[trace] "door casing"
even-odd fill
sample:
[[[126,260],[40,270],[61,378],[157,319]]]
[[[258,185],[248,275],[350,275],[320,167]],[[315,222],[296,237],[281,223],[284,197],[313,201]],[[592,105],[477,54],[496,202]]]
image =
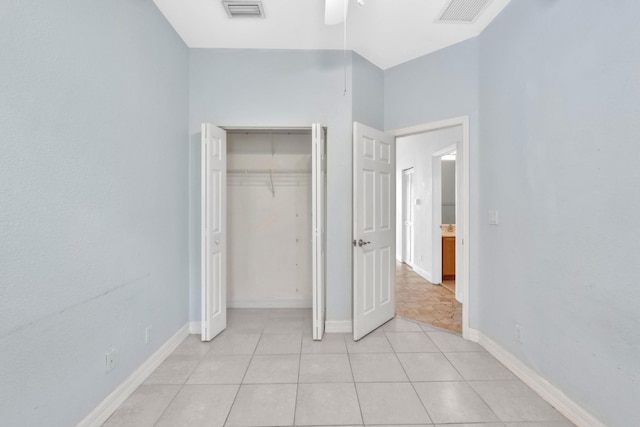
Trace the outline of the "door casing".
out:
[[[469,321],[469,309],[472,296],[470,292],[474,287],[470,280],[470,165],[469,147],[470,143],[469,116],[462,116],[389,131],[390,134],[398,138],[436,130],[462,126],[462,140],[457,149],[457,179],[459,183],[458,203],[456,207],[456,233],[460,238],[456,238],[456,290],[460,289],[460,297],[462,305],[462,334],[465,339],[474,339],[477,331],[470,328]]]
[[[414,199],[413,192],[414,168],[409,168],[402,171],[402,257],[402,261],[413,268],[414,256]]]
[[[316,161],[312,162],[312,173],[318,173],[322,175],[321,179],[314,180],[317,184],[312,194],[313,198],[323,198],[319,203],[316,199],[312,201],[313,209],[323,210],[320,215],[314,211],[314,227],[313,257],[312,261],[314,265],[313,274],[314,287],[313,292],[313,339],[321,339],[324,331],[326,304],[325,305],[326,233],[326,130],[318,123],[311,126],[290,126],[286,127],[262,126],[237,126],[221,128],[207,123],[202,123],[201,128],[201,223],[200,231],[201,239],[201,339],[208,342],[226,328],[226,258],[222,257],[221,279],[223,283],[221,292],[217,292],[219,300],[217,306],[225,313],[222,317],[224,321],[216,322],[215,328],[211,328],[209,313],[212,309],[210,282],[206,279],[211,273],[211,263],[207,260],[213,246],[223,244],[226,249],[226,173],[221,174],[219,182],[222,203],[219,212],[222,222],[218,224],[225,238],[217,240],[211,236],[209,220],[211,216],[211,175],[206,172],[211,170],[211,133],[220,131],[225,133],[223,147],[225,152],[220,154],[224,160],[224,168],[226,172],[226,130],[237,129],[251,129],[255,130],[272,129],[298,130],[312,128],[312,151],[316,154],[321,153],[321,158],[313,156]],[[317,151],[313,144],[318,136],[323,138],[322,150]],[[322,325],[317,324],[322,321]]]

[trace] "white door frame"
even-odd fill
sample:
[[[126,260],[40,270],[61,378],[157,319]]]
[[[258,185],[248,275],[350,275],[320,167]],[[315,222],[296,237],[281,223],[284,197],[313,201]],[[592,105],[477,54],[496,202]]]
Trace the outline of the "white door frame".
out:
[[[465,339],[470,339],[469,313],[470,301],[470,273],[469,269],[470,261],[470,190],[469,127],[469,116],[462,116],[454,118],[394,130],[388,132],[397,138],[458,126],[462,126],[462,141],[461,146],[457,148],[458,152],[456,161],[461,160],[456,167],[460,169],[460,173],[456,178],[460,178],[458,187],[460,191],[457,198],[460,203],[457,209],[456,228],[458,236],[456,240],[456,288],[461,286],[463,307],[462,314],[462,334]]]
[[[312,256],[312,262],[321,261],[321,276],[320,286],[314,293],[314,297],[319,296],[322,306],[315,305],[312,310],[317,308],[316,313],[321,312],[321,319],[322,325],[318,325],[317,330],[323,329],[319,336],[314,329],[314,338],[321,339],[325,326],[325,318],[326,304],[325,300],[326,290],[326,184],[323,180],[321,193],[317,196],[323,198],[322,205],[323,212],[322,219],[322,245],[319,260]],[[323,156],[319,164],[312,164],[312,171],[318,167],[322,168],[326,176],[327,158],[327,128],[319,124],[300,123],[283,126],[275,126],[268,124],[253,123],[247,124],[240,122],[218,127],[223,131],[236,130],[310,130],[312,138],[314,127],[323,132],[324,142]],[[204,292],[206,282],[201,267],[201,313],[206,313],[209,309]],[[201,264],[205,265],[204,254],[208,252],[206,240],[207,236],[202,226],[200,230],[201,242]],[[201,217],[206,218],[204,201],[207,190],[206,186],[201,183]],[[223,328],[226,328],[226,258],[225,260],[224,296],[225,320]],[[224,229],[226,239],[226,174],[224,174],[225,224]],[[201,314],[200,327],[203,337],[208,336],[204,332],[206,322]],[[206,154],[201,153],[201,169],[207,167],[206,160]],[[206,124],[202,123],[201,128],[204,136]],[[225,142],[225,166],[226,164],[226,140]],[[313,141],[311,141],[311,149],[314,150]]]
[[[402,170],[402,207],[401,211],[402,225],[402,253],[401,262],[408,264],[412,269],[414,266],[414,204],[413,202],[414,198],[413,189],[414,167],[410,167]],[[411,228],[411,232],[407,236],[405,220],[408,213],[412,223]],[[411,178],[409,188],[404,188],[406,187],[409,175]],[[409,249],[409,257],[406,252],[407,246]],[[408,201],[404,199],[409,192]],[[409,212],[405,212],[408,208]]]
[[[432,250],[432,283],[437,284],[442,284],[442,231],[441,227],[442,219],[442,185],[441,162],[441,157],[458,149],[458,142],[432,154],[432,201],[431,205],[432,211],[432,220],[431,229],[432,240],[431,244]],[[456,180],[456,191],[459,184],[458,180]]]

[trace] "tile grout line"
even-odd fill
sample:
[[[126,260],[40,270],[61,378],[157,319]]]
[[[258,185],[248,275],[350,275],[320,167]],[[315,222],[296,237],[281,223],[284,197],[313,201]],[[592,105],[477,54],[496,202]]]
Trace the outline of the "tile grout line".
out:
[[[424,334],[428,336],[426,337],[431,340],[438,349],[445,359],[456,371],[461,376],[461,381],[455,381],[458,382],[463,382],[472,390],[474,394],[478,396],[483,403],[484,403],[491,413],[495,415],[499,422],[504,424],[505,422],[495,412],[489,405],[477,392],[469,383],[469,380],[467,380],[453,363],[449,359],[446,355],[444,351],[440,349],[436,342],[431,339],[427,331],[423,330]],[[461,351],[460,353],[482,353],[482,351],[473,351],[469,352]],[[456,333],[451,333],[451,331],[447,331],[443,331],[453,335]],[[451,381],[437,381],[440,382],[453,382]],[[415,388],[413,385],[413,381],[410,381],[413,387]],[[463,338],[460,336],[461,339],[465,339]],[[431,419],[431,415],[429,414],[429,415]],[[450,352],[453,353],[455,352]],[[433,382],[435,381],[430,381]],[[425,409],[426,411],[426,406]],[[421,400],[422,403],[422,399]]]
[[[296,390],[294,401],[294,411],[293,416],[292,425],[296,425],[296,420],[298,401],[298,396],[300,385],[301,357],[302,359],[302,345],[304,338],[304,330],[303,332],[300,341],[299,354],[298,373],[297,377]]]
[[[253,360],[253,356],[254,356],[260,342],[262,338],[264,328],[260,331],[260,336],[251,354],[249,362],[241,379],[237,389],[224,421],[222,425],[223,427],[227,425],[230,415],[235,404],[246,375]]]
[[[504,424],[504,422],[493,410],[488,404],[476,391],[469,383],[469,382],[455,366],[454,364],[450,362],[446,355],[435,342],[432,341],[438,349],[440,354],[447,360],[460,376],[462,381],[438,381],[436,382],[463,382],[476,394],[489,410],[496,418],[499,422]],[[425,406],[415,388],[414,382],[409,379],[411,385],[428,415],[433,424],[436,425],[431,415]],[[431,339],[427,332],[423,330],[423,332],[430,341]],[[397,353],[392,345],[392,349],[398,358]],[[436,381],[424,381],[425,382],[429,382],[431,383]],[[400,361],[400,363],[404,371],[404,367]],[[460,352],[463,353],[474,353],[472,352]],[[405,374],[409,378],[407,374],[405,370]]]
[[[187,376],[187,377],[183,383],[178,386],[180,386],[176,393],[161,413],[157,420],[154,422],[153,426],[156,426],[160,421],[167,411],[168,409],[175,400],[180,392],[183,390],[188,380],[195,370],[200,364],[204,358],[212,349],[208,349],[201,357],[198,363],[194,369]],[[189,337],[188,335],[182,342],[186,341]],[[153,374],[159,367],[159,366],[151,373]]]
[[[365,425],[365,422],[361,404],[360,401],[357,385],[355,379],[355,374],[354,376],[351,360],[351,354],[348,350],[348,347],[346,342],[346,338],[347,337],[343,336],[345,347],[347,351],[347,359],[349,363],[349,367],[351,372],[351,376],[353,381],[353,386],[356,394],[356,398],[363,426]]]
[[[435,424],[431,415],[424,404],[414,385],[406,371],[406,370],[400,359],[396,350],[391,343],[387,335],[387,332],[383,330],[384,335],[392,349],[395,357],[403,371],[410,385],[423,408],[428,418],[429,422],[433,425]]]

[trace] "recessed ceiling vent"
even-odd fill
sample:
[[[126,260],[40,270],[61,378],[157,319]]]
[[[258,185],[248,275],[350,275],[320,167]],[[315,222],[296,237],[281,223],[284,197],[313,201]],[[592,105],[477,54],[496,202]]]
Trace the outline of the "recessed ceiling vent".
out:
[[[260,18],[264,18],[264,11],[262,1],[256,0],[258,1],[223,0],[222,3],[229,17],[230,18],[247,17]]]
[[[445,7],[439,18],[435,22],[450,23],[473,23],[492,0],[451,0]]]

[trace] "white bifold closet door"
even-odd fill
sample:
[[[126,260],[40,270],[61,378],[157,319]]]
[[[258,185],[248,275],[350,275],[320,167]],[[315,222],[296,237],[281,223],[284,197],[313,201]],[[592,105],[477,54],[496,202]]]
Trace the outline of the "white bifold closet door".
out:
[[[353,194],[353,261],[354,265],[353,304],[353,339],[358,340],[394,317],[395,257],[395,140],[390,135],[354,121]]]
[[[312,124],[312,131],[313,144],[312,151],[312,231],[313,235],[312,254],[312,264],[313,276],[312,280],[313,316],[312,324],[314,340],[321,340],[324,332],[325,316],[325,249],[326,245],[325,206],[326,158],[325,131],[320,124]]]
[[[227,322],[226,316],[227,256],[227,224],[226,219],[227,207],[226,182],[227,176],[226,141],[226,131],[211,124],[202,124],[201,153],[201,323],[201,340],[210,341],[226,328]],[[320,124],[312,124],[312,131],[312,229],[313,238],[312,261],[313,275],[312,279],[313,305],[313,339],[318,340],[323,338],[325,319],[325,284],[326,222],[325,217],[326,201],[326,156],[325,131]]]
[[[226,264],[227,246],[226,237],[227,233],[226,226],[226,131],[210,124],[202,124],[201,133],[201,247],[201,337],[202,341],[210,341],[227,327],[226,311]]]

